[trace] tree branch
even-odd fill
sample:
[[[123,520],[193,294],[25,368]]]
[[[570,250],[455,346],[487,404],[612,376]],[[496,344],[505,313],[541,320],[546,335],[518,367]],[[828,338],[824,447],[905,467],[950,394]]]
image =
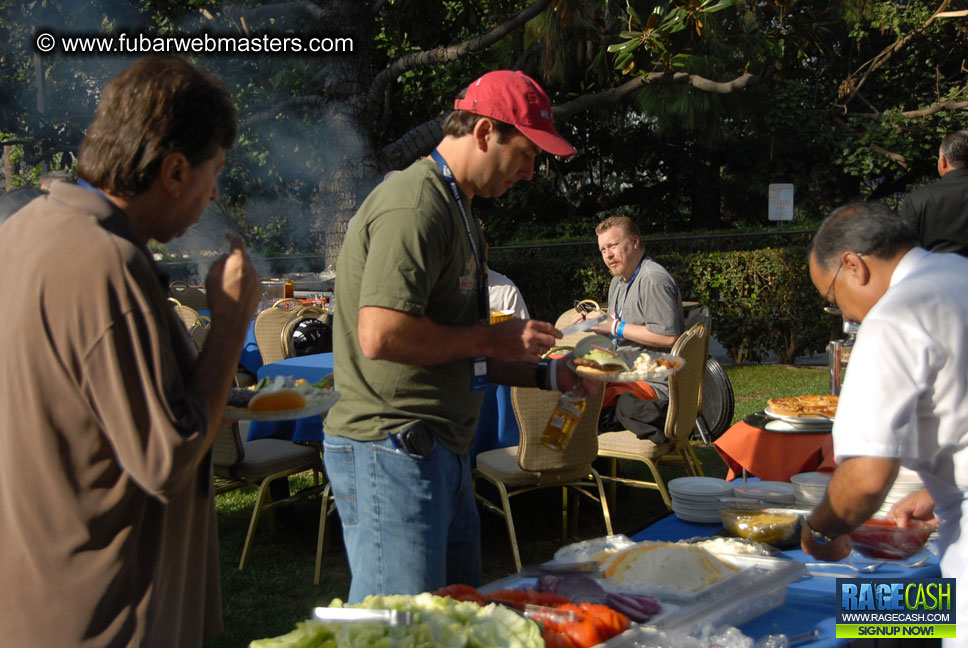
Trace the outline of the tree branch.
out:
[[[540,13],[550,4],[551,0],[536,0],[532,4],[519,12],[514,17],[492,29],[488,32],[459,44],[421,52],[412,53],[398,59],[376,76],[367,94],[365,102],[365,110],[370,114],[376,115],[379,108],[380,98],[387,87],[405,71],[416,67],[457,60],[470,53],[484,49],[495,43]]]
[[[633,92],[646,86],[667,83],[687,84],[707,92],[726,93],[742,90],[759,81],[759,77],[746,73],[730,81],[717,82],[695,75],[683,73],[652,73],[637,77],[617,87],[593,94],[585,95],[566,103],[553,107],[554,118],[561,119],[601,106],[619,102]],[[401,168],[420,156],[429,153],[443,135],[441,128],[444,114],[416,127],[382,149],[381,153],[385,164],[391,169]]]
[[[690,85],[702,91],[722,94],[726,94],[745,89],[759,82],[760,78],[747,72],[729,81],[717,82],[697,75],[684,73],[653,72],[636,77],[619,86],[594,94],[584,95],[564,104],[554,107],[554,116],[564,119],[595,107],[619,102],[632,93],[646,86],[664,84],[677,84]]]
[[[854,97],[872,73],[887,62],[891,57],[916,37],[924,33],[933,22],[940,18],[951,17],[949,13],[961,13],[959,12],[945,12],[952,0],[943,0],[941,4],[929,18],[922,25],[884,49],[877,55],[848,76],[841,85],[841,96],[846,95],[844,104],[849,103]],[[854,81],[863,69],[863,76],[858,80]]]
[[[381,151],[382,162],[387,168],[382,170],[401,169],[417,158],[430,153],[443,136],[442,126],[445,115],[441,115],[434,119],[426,122],[412,129],[390,144],[384,147]]]
[[[887,158],[896,163],[905,169],[908,169],[907,159],[902,155],[888,150],[876,144],[871,144],[870,147],[872,151]]]
[[[959,102],[943,102],[921,109],[901,112],[900,115],[906,118],[919,118],[928,116],[944,110],[955,111],[968,110],[968,101],[963,101]],[[875,112],[873,113],[851,113],[847,116],[865,118],[873,120],[879,120],[883,113]]]

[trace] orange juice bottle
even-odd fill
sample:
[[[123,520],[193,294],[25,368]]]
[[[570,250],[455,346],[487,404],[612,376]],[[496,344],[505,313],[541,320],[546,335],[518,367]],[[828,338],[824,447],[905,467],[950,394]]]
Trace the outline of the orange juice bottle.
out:
[[[541,444],[553,450],[564,450],[569,443],[575,428],[586,408],[586,398],[568,392],[562,394],[551,417],[548,422],[544,432],[540,438]]]

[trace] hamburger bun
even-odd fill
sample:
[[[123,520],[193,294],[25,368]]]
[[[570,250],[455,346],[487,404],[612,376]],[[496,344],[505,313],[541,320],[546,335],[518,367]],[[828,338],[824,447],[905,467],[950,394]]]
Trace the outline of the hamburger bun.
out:
[[[611,340],[605,336],[593,335],[584,338],[575,345],[573,364],[575,372],[593,378],[606,378],[630,370],[627,364],[614,350]]]

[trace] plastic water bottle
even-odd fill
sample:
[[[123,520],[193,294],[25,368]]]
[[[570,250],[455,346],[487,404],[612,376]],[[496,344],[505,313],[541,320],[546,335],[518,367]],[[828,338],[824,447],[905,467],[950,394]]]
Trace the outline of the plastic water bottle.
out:
[[[575,428],[586,408],[586,399],[571,392],[567,392],[561,395],[540,439],[541,444],[553,450],[563,450],[568,446]]]

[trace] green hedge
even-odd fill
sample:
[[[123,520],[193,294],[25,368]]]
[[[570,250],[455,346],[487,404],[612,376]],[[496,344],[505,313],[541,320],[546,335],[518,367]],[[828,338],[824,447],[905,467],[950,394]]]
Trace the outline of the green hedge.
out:
[[[716,252],[695,251],[686,253],[653,249],[650,255],[669,270],[679,283],[684,299],[697,301],[709,307],[713,317],[713,335],[728,350],[734,362],[759,361],[772,351],[782,363],[792,363],[797,356],[823,350],[830,339],[839,336],[840,319],[823,312],[823,301],[809,279],[805,245],[799,244],[777,248]],[[605,305],[610,276],[594,245],[491,250],[488,263],[496,270],[510,277],[520,288],[533,317],[553,321],[577,299],[591,298]]]

